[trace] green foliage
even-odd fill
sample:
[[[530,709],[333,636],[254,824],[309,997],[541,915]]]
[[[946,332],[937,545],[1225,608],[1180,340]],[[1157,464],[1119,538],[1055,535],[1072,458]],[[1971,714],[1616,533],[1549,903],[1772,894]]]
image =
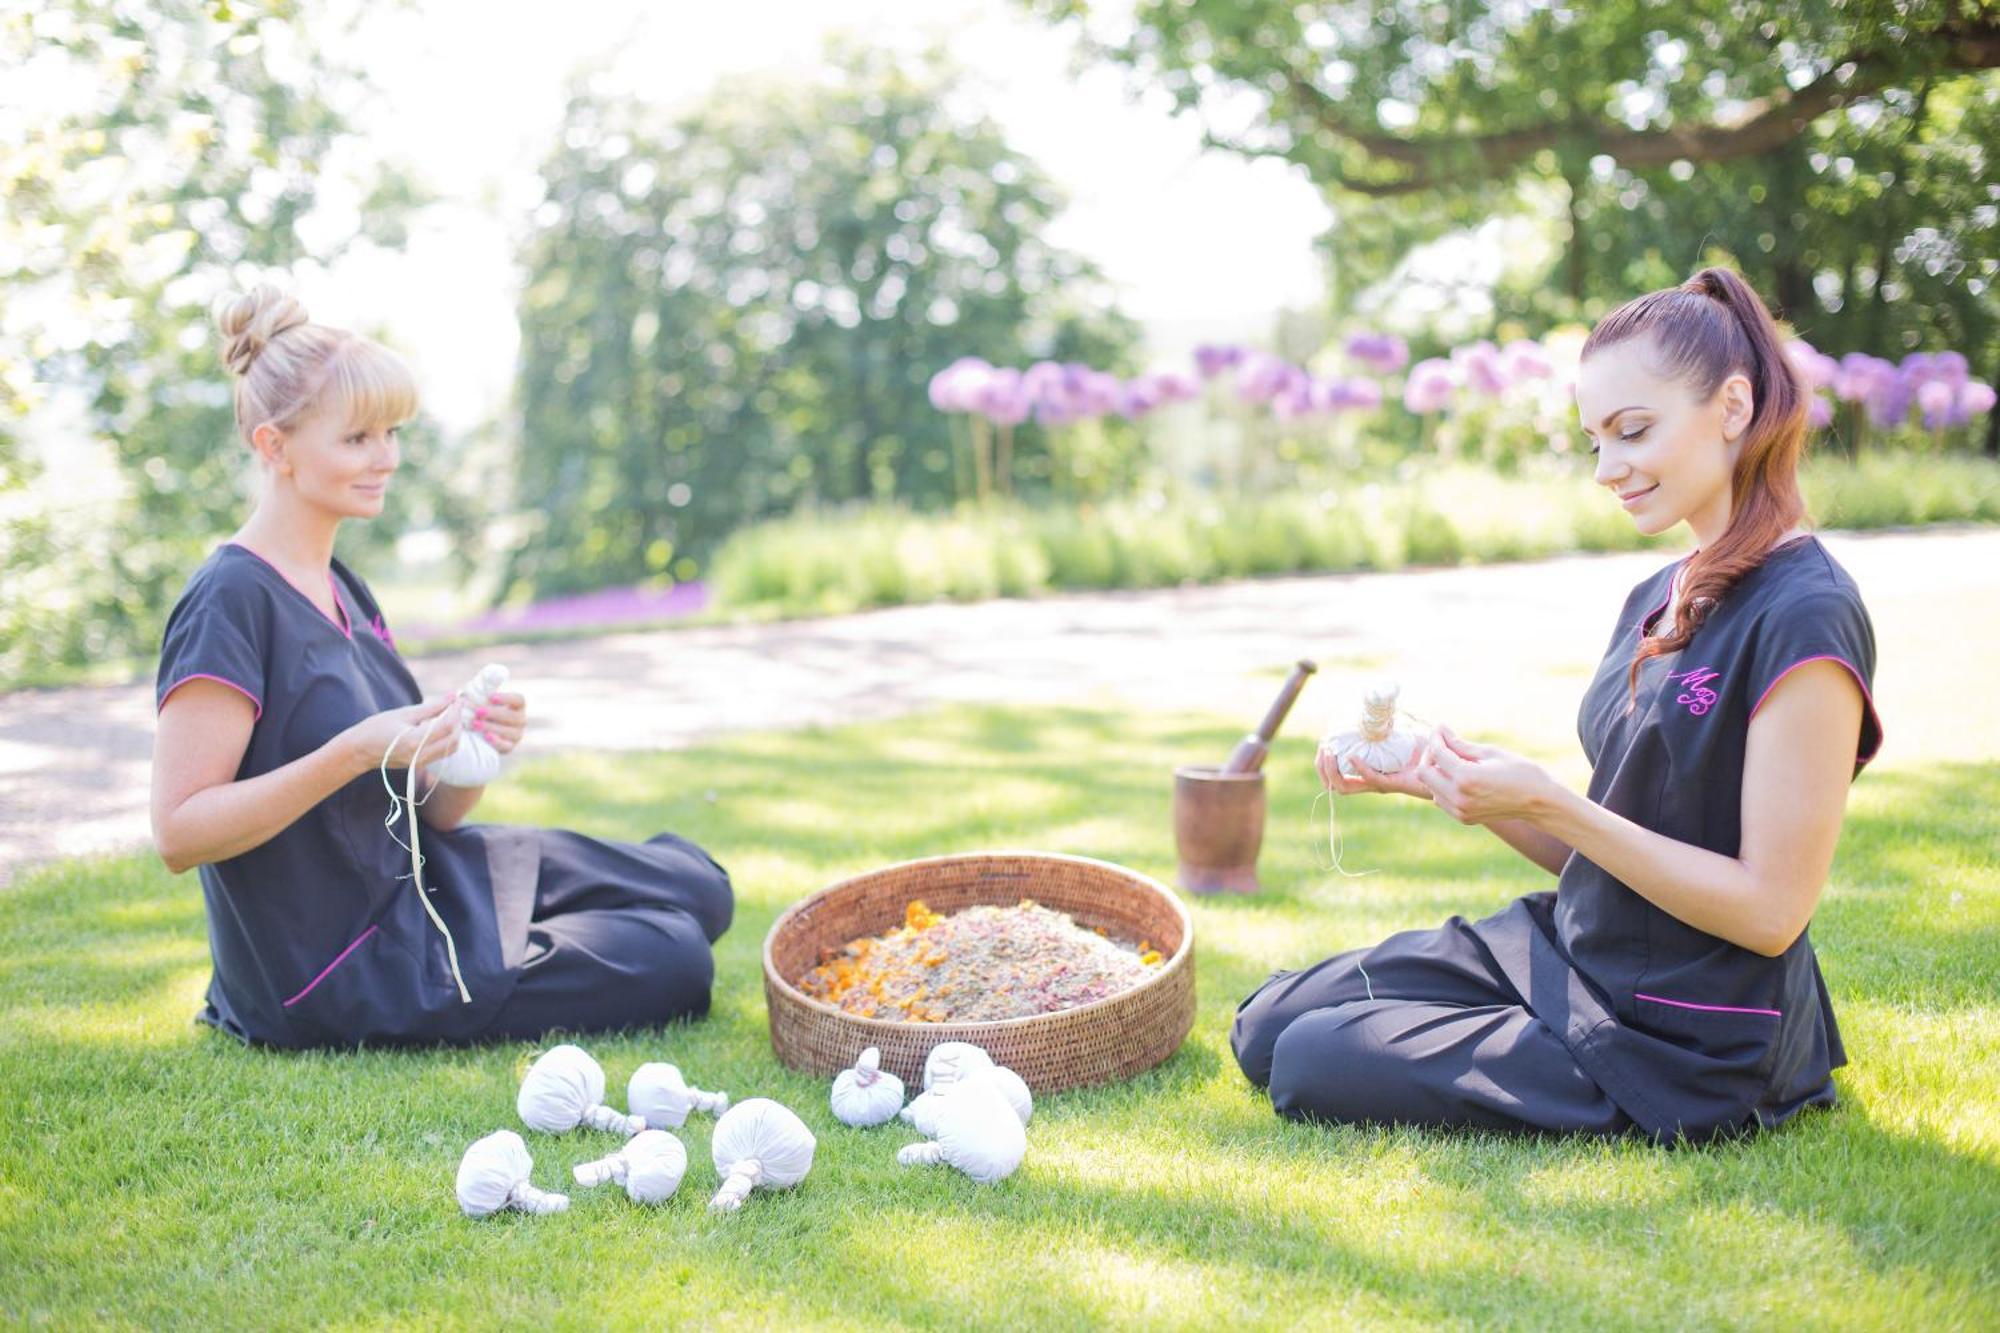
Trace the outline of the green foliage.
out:
[[[1534,334],[1562,320],[1593,320],[1628,297],[1680,281],[1703,262],[1733,262],[1796,330],[1824,351],[1897,356],[1918,349],[1962,351],[1978,376],[2000,383],[2000,226],[1994,226],[1991,150],[2000,132],[2000,15],[1990,6],[1872,0],[1784,7],[1694,0],[1665,9],[1647,0],[1560,6],[1368,0],[1299,5],[1283,0],[1138,0],[1129,23],[1098,19],[1090,0],[1023,0],[1033,12],[1081,23],[1099,51],[1203,121],[1210,141],[1233,151],[1294,161],[1332,192],[1340,219],[1324,239],[1333,261],[1335,306],[1345,312],[1417,245],[1500,216],[1550,219],[1557,252],[1550,263],[1509,262],[1490,319]],[[1988,452],[2000,453],[2000,413],[1982,429]],[[1437,350],[1419,330],[1418,356]]]
[[[1237,1071],[1226,1040],[1233,1006],[1276,967],[1294,967],[1459,913],[1476,917],[1549,880],[1493,838],[1399,798],[1342,803],[1346,864],[1379,872],[1356,881],[1326,871],[1325,818],[1307,819],[1311,741],[1298,724],[1274,746],[1262,895],[1194,901],[1196,1017],[1178,1054],[1134,1080],[1038,1098],[1022,1170],[996,1187],[894,1162],[908,1126],[853,1130],[831,1118],[825,1081],[780,1067],[770,1049],[758,950],[777,914],[808,893],[871,866],[963,847],[1044,847],[1107,858],[1163,878],[1174,872],[1166,815],[1172,766],[1227,754],[1246,719],[1053,709],[958,708],[888,723],[737,738],[688,752],[533,760],[488,794],[493,816],[633,840],[669,827],[713,849],[735,875],[737,918],[718,944],[714,1011],[700,1023],[583,1038],[618,1096],[640,1062],[668,1058],[706,1086],[782,1100],[819,1138],[812,1172],[798,1189],[758,1194],[736,1215],[711,1214],[710,1117],[682,1127],[690,1168],[676,1196],[656,1209],[632,1205],[616,1187],[573,1189],[569,1169],[617,1146],[610,1134],[526,1135],[536,1184],[572,1194],[567,1214],[464,1219],[451,1193],[464,1146],[515,1119],[514,1094],[537,1045],[513,1041],[460,1050],[281,1053],[244,1048],[190,1022],[209,972],[199,893],[146,858],[71,862],[32,873],[0,895],[8,964],[0,972],[0,1319],[9,1324],[218,1330],[309,1327],[550,1328],[632,1322],[798,1329],[1628,1328],[1697,1327],[1982,1328],[2000,1299],[1991,1241],[2000,1230],[2000,889],[1990,865],[2000,830],[2000,765],[1941,762],[1910,739],[1966,723],[1966,700],[1936,691],[1858,783],[1814,934],[1851,1063],[1835,1074],[1840,1104],[1743,1143],[1672,1152],[1634,1143],[1314,1126],[1283,1121]],[[1565,711],[1497,740],[1541,757],[1576,753]]]
[[[929,377],[961,354],[1017,365],[1040,355],[1118,366],[1134,338],[1087,264],[1050,246],[1042,234],[1062,201],[1036,167],[1008,148],[994,124],[963,112],[952,74],[937,58],[912,70],[877,52],[841,52],[832,78],[802,86],[749,82],[726,85],[695,110],[666,125],[634,102],[579,89],[567,106],[558,150],[543,166],[547,195],[526,253],[518,395],[521,418],[520,500],[531,522],[503,583],[546,594],[669,574],[686,578],[734,527],[802,504],[896,499],[928,508],[960,493],[963,447],[926,398]],[[1131,474],[1130,432],[1107,451],[1102,436],[1077,440],[1080,457],[1059,465],[1047,435],[1028,426],[1013,444],[1019,478],[1042,491],[1087,468],[1102,488]]]
[[[1445,466],[1310,495],[1294,493],[1239,499],[1127,499],[1085,506],[964,505],[947,516],[922,515],[900,506],[805,512],[738,532],[718,553],[710,579],[720,607],[826,614],[925,600],[965,600],[1071,589],[1145,588],[1217,579],[1527,559],[1577,551],[1628,550],[1658,543],[1637,535],[1628,517],[1572,474],[1542,468],[1508,478],[1471,466]],[[1974,457],[1881,454],[1859,461],[1815,460],[1802,477],[1810,510],[1825,527],[1860,529],[1949,521],[2000,522],[2000,464]]]
[[[0,679],[150,651],[184,579],[246,513],[246,453],[234,435],[229,378],[215,353],[207,305],[241,276],[331,260],[353,237],[301,228],[326,185],[330,151],[345,129],[344,110],[363,89],[354,72],[330,66],[320,52],[325,37],[352,17],[334,4],[207,5],[181,0],[139,6],[73,1],[0,13],[0,65],[37,93],[25,114],[0,121],[0,338]],[[32,408],[74,408],[83,429],[58,416],[40,431],[61,454],[63,478],[22,492],[24,415]],[[370,212],[371,226],[393,223],[395,208]],[[406,483],[397,505],[427,507]],[[398,186],[377,182],[378,202],[393,202]],[[377,542],[394,536],[394,518],[372,534]]]

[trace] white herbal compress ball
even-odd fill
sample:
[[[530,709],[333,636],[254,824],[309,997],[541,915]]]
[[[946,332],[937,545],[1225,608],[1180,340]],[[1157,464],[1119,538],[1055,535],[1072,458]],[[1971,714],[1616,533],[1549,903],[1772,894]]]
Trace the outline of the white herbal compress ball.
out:
[[[570,1205],[567,1196],[543,1192],[527,1181],[533,1162],[520,1135],[510,1130],[498,1130],[471,1144],[463,1156],[456,1176],[456,1195],[465,1215],[478,1218],[509,1208],[534,1214],[561,1212]]]
[[[917,1097],[901,1113],[901,1118],[928,1137],[935,1137],[949,1098],[959,1090],[977,1085],[988,1086],[999,1092],[1016,1113],[1024,1126],[1030,1121],[1033,1108],[1032,1095],[1024,1080],[1015,1072],[1002,1066],[995,1065],[985,1069],[972,1071],[955,1083],[942,1085]]]
[[[656,1129],[679,1128],[693,1110],[716,1115],[727,1109],[730,1101],[726,1093],[704,1091],[687,1084],[675,1064],[651,1062],[641,1065],[628,1082],[628,1110],[643,1119],[648,1127]]]
[[[622,1183],[632,1201],[643,1204],[663,1203],[675,1193],[685,1174],[687,1163],[686,1149],[678,1138],[662,1130],[647,1129],[634,1136],[617,1152],[596,1161],[580,1164],[573,1168],[573,1175],[580,1186],[596,1186],[611,1180]]]
[[[603,1103],[606,1082],[600,1064],[578,1047],[565,1043],[548,1050],[533,1063],[525,1077],[517,1097],[517,1109],[524,1123],[534,1129],[553,1134],[565,1133],[581,1124],[630,1136],[647,1127],[641,1116],[621,1114]]]
[[[1396,702],[1400,692],[1399,685],[1384,682],[1371,688],[1365,694],[1362,716],[1357,730],[1329,736],[1321,742],[1321,748],[1335,756],[1343,773],[1350,777],[1362,777],[1356,761],[1384,773],[1399,771],[1410,763],[1420,747],[1420,739],[1410,733],[1395,731]]]
[[[769,1099],[751,1098],[730,1109],[716,1123],[712,1137],[712,1158],[723,1183],[709,1205],[720,1211],[736,1211],[753,1188],[788,1188],[801,1182],[811,1167],[817,1141],[797,1114]]]
[[[506,681],[509,673],[505,666],[490,663],[485,666],[459,692],[459,718],[462,728],[457,747],[434,770],[438,781],[451,786],[472,787],[484,785],[499,777],[502,766],[501,756],[487,740],[470,727],[474,711],[490,702],[492,696]]]
[[[840,1073],[834,1081],[830,1096],[831,1109],[836,1117],[844,1123],[856,1127],[870,1127],[882,1124],[894,1118],[903,1105],[904,1087],[899,1077],[880,1068],[879,1048],[870,1047],[863,1052],[853,1067]]]
[[[922,1083],[925,1091],[957,1081],[967,1073],[975,1069],[991,1067],[994,1063],[985,1050],[969,1043],[953,1041],[941,1043],[927,1054]]]
[[[1014,1173],[1025,1155],[1025,1132],[1020,1117],[993,1081],[969,1079],[964,1087],[952,1089],[941,1101],[934,1140],[902,1147],[897,1160],[904,1165],[947,1163],[980,1183],[995,1183]]]

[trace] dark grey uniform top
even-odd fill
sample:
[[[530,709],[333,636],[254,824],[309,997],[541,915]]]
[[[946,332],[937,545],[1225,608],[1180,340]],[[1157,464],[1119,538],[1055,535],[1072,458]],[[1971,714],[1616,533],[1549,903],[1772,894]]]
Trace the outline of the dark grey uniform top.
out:
[[[1535,1014],[1564,1040],[1583,1067],[1627,1114],[1655,1136],[1703,1138],[1729,1129],[1781,1122],[1805,1104],[1831,1101],[1830,1071],[1846,1061],[1813,948],[1806,933],[1773,959],[1700,931],[1650,903],[1580,854],[1570,856],[1552,900],[1541,894],[1518,904],[1533,928],[1499,932],[1488,942]],[[1739,853],[1745,748],[1750,721],[1775,684],[1796,667],[1815,660],[1834,659],[1855,675],[1866,701],[1854,772],[1875,756],[1883,734],[1869,692],[1875,661],[1873,630],[1854,581],[1814,537],[1778,547],[1724,598],[1681,651],[1649,659],[1640,673],[1635,706],[1628,707],[1628,670],[1641,637],[1667,608],[1673,565],[1633,589],[1579,713],[1579,737],[1594,767],[1588,793],[1593,802],[1667,837],[1732,857]]]
[[[214,970],[201,1019],[244,1039],[284,1046],[460,1039],[480,1032],[512,991],[524,951],[535,891],[535,862],[509,845],[506,830],[469,826],[448,832],[423,828],[424,883],[453,937],[471,1004],[462,1002],[448,964],[444,939],[430,922],[410,880],[411,858],[384,825],[390,798],[373,769],[322,801],[269,841],[236,857],[200,867]],[[240,690],[258,707],[237,780],[260,776],[314,751],[350,725],[375,713],[422,699],[366,585],[337,559],[331,569],[338,624],[257,554],[231,543],[221,547],[195,572],[167,621],[157,680],[158,703],[191,679],[207,678]],[[405,771],[391,769],[389,777],[401,793]],[[407,811],[397,835],[409,841]]]

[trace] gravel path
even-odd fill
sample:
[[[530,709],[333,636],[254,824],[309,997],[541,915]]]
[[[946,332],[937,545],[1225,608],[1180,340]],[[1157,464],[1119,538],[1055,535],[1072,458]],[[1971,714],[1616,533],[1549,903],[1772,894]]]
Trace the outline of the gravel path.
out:
[[[1316,732],[1348,713],[1364,682],[1384,674],[1404,682],[1406,704],[1420,713],[1523,746],[1568,746],[1578,691],[1603,650],[1608,623],[1627,590],[1668,558],[1644,554],[1578,557],[1490,567],[1283,579],[1186,589],[903,608],[833,619],[620,635],[423,658],[412,665],[428,691],[453,688],[487,659],[508,663],[531,702],[534,751],[669,749],[727,733],[882,719],[947,702],[1131,706],[1220,712],[1254,722],[1292,659],[1315,656],[1323,670],[1303,699],[1291,727]],[[1989,760],[1988,743],[1927,704],[1987,688],[2000,666],[1989,631],[1963,651],[1963,626],[2000,621],[2000,532],[1990,528],[1879,534],[1827,534],[1826,541],[1863,587],[1883,647],[1876,692],[1893,752],[1908,745],[1931,757]],[[133,848],[145,844],[152,712],[150,684],[18,693],[0,696],[0,882],[46,858]]]

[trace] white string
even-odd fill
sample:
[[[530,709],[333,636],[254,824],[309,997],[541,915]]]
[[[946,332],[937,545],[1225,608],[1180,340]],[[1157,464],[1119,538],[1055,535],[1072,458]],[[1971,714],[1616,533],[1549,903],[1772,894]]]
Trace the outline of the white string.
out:
[[[1332,859],[1330,863],[1319,866],[1322,871],[1332,870],[1352,879],[1379,873],[1379,870],[1349,871],[1341,864],[1344,850],[1337,823],[1337,808],[1339,797],[1330,789],[1324,789],[1315,797],[1309,816],[1309,824],[1316,824],[1319,799],[1329,798],[1329,847]]]
[[[1322,790],[1314,799],[1309,815],[1309,825],[1317,823],[1318,801],[1323,798],[1331,798],[1329,805],[1329,847],[1332,863],[1319,866],[1322,871],[1332,870],[1352,879],[1379,873],[1379,869],[1360,871],[1349,871],[1342,864],[1344,845],[1338,828],[1337,817],[1338,795],[1328,788]],[[1397,709],[1401,716],[1435,732],[1435,725],[1404,709]],[[1336,755],[1336,765],[1343,761]]]
[[[455,702],[433,717],[422,729],[423,733],[406,772],[406,790],[400,798],[388,775],[390,759],[404,736],[419,729],[415,723],[399,732],[385,751],[378,770],[391,804],[383,824],[393,840],[412,855],[411,875],[397,877],[414,879],[420,901],[433,924],[445,939],[449,964],[463,1003],[471,1003],[471,997],[462,977],[454,940],[446,924],[429,900],[430,892],[424,888],[421,872],[425,859],[421,853],[418,808],[432,796],[439,784],[434,781],[420,799],[416,794],[417,770],[416,755],[421,754],[450,707],[457,706]],[[407,804],[412,840],[405,844],[397,834],[396,827]]]

